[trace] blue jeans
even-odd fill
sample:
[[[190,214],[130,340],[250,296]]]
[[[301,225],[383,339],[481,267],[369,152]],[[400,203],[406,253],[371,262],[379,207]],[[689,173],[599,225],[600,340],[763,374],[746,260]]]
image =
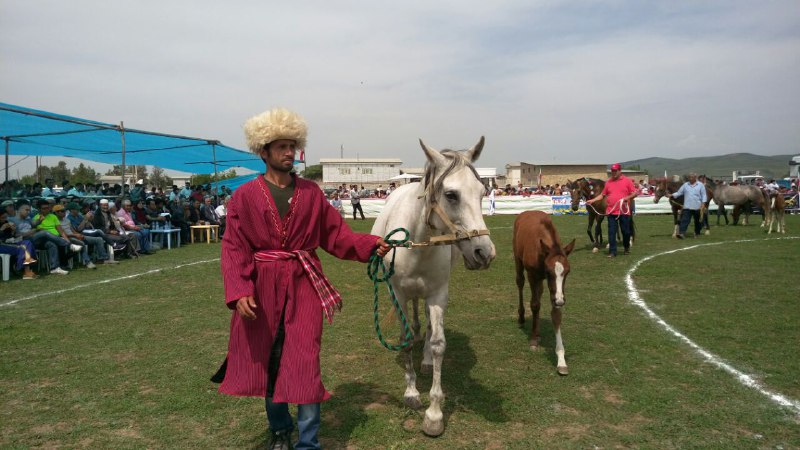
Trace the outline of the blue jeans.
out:
[[[52,270],[56,268],[60,267],[59,247],[63,247],[65,252],[70,243],[59,236],[55,236],[47,231],[42,230],[35,233],[31,239],[37,249],[42,249],[47,250],[48,254],[49,264],[48,270]]]
[[[621,230],[623,241],[623,246],[625,251],[628,251],[630,247],[631,229],[631,215],[608,215],[608,230],[609,252],[610,255],[617,255],[617,244],[616,240],[617,228]]]
[[[298,413],[297,424],[299,435],[298,441],[293,448],[297,449],[321,449],[318,439],[318,432],[320,425],[320,403],[298,404]],[[274,432],[287,431],[290,435],[294,428],[292,417],[289,411],[287,403],[273,403],[270,397],[266,397],[266,409],[270,430]]]
[[[700,219],[700,210],[692,210],[684,208],[682,211],[679,226],[679,233],[684,236],[693,217],[694,221],[695,235],[699,235],[702,229],[702,223]]]

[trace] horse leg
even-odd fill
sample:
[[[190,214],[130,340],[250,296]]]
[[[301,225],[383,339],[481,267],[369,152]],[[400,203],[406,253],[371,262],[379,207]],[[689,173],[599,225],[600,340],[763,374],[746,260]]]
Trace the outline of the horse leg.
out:
[[[674,227],[672,236],[673,238],[677,238],[679,231],[678,209],[674,205],[672,208]]]
[[[530,304],[532,312],[532,327],[529,342],[530,349],[534,351],[537,350],[540,335],[539,330],[539,318],[541,303],[541,299],[543,292],[543,280],[537,279],[534,273],[529,270],[528,273],[528,282],[531,287],[532,295]]]
[[[591,243],[594,244],[596,243],[594,236],[592,233],[592,226],[594,222],[594,215],[590,212],[588,216],[588,222],[586,231]]]
[[[556,346],[555,350],[558,362],[557,363],[557,372],[561,375],[568,375],[568,368],[565,359],[565,351],[561,335],[561,330],[560,330],[562,318],[562,310],[552,305],[551,316],[552,322],[555,333],[556,342]]]
[[[525,282],[524,273],[524,268],[521,260],[515,257],[516,273],[516,284],[518,288],[519,305],[518,306],[518,324],[520,327],[524,326],[525,320],[525,311],[523,299],[523,291]]]
[[[444,395],[441,386],[441,367],[446,347],[446,343],[444,331],[444,316],[446,309],[447,299],[446,294],[442,298],[434,299],[434,302],[428,304],[427,309],[429,316],[429,322],[431,326],[430,349],[433,356],[433,373],[431,389],[429,393],[430,405],[426,411],[422,427],[425,434],[431,436],[440,436],[444,430],[443,414],[441,410],[441,404],[444,399]]]
[[[406,389],[404,395],[404,402],[407,407],[416,410],[421,408],[422,404],[420,400],[420,394],[416,387],[416,375],[413,363],[413,345],[409,345],[402,350],[404,363],[405,373]],[[408,317],[408,301],[402,301],[398,298],[403,309],[404,314]],[[405,334],[401,324],[401,339],[404,339]]]
[[[596,240],[596,244],[593,249],[593,253],[597,253],[602,245],[603,238],[602,235],[602,227],[601,225],[603,220],[602,216],[596,215],[596,222],[594,230],[595,240]]]
[[[420,335],[420,331],[421,327],[420,328],[419,313],[419,300],[420,299],[416,298],[412,300],[413,315],[412,322],[412,330],[414,334],[414,342],[421,342],[424,338],[424,336]]]
[[[425,313],[428,320],[423,348],[423,357],[420,368],[422,374],[428,375],[432,373],[433,365],[432,353],[431,346],[432,324],[431,324],[429,307],[426,301],[425,308]]]

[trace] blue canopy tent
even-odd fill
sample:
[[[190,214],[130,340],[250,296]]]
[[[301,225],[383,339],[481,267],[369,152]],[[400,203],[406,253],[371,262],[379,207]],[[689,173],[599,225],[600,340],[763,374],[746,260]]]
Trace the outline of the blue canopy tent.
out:
[[[7,104],[0,102],[0,135],[5,147],[5,178],[8,182],[8,155],[64,156],[105,163],[122,165],[123,173],[126,165],[154,165],[164,168],[191,173],[209,174],[235,167],[241,167],[256,171],[263,171],[264,162],[256,155],[224,145],[218,141],[125,128],[122,122],[118,125],[104,123]]]

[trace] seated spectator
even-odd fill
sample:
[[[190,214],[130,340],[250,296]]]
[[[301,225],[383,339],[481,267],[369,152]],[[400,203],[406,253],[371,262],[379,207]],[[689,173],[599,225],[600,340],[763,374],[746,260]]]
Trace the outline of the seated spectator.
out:
[[[16,208],[13,200],[4,200],[0,206],[6,213],[7,217],[15,217],[16,215]]]
[[[220,238],[224,233],[226,221],[227,210],[227,206],[230,196],[226,196],[222,198],[221,203],[217,206],[215,210],[219,218],[220,226]]]
[[[150,235],[149,225],[141,223],[137,223],[132,214],[133,210],[132,204],[130,200],[126,199],[122,201],[122,207],[116,214],[122,226],[129,234],[133,234],[138,240],[138,246],[142,254],[148,255],[153,254],[152,250],[150,247]]]
[[[200,214],[200,202],[196,199],[192,199],[189,201],[188,208],[187,220],[190,225],[196,225],[200,224],[203,220]]]
[[[70,252],[80,252],[83,248],[75,244],[70,243],[68,238],[61,226],[61,219],[52,211],[60,211],[64,209],[63,205],[58,204],[52,207],[46,199],[42,199],[38,202],[39,212],[31,221],[33,227],[37,230],[32,238],[35,248],[40,249],[47,250],[48,254],[49,265],[48,269],[51,274],[66,275],[70,272],[63,268],[65,260],[62,261],[61,255],[68,257]]]
[[[87,269],[96,269],[95,265],[91,260],[88,253],[89,244],[84,240],[84,236],[80,233],[73,230],[71,221],[67,217],[67,211],[65,207],[59,204],[53,207],[53,212],[60,220],[61,226],[67,238],[72,244],[80,246],[82,249],[78,251],[81,262]]]
[[[171,199],[169,207],[170,215],[170,220],[172,225],[181,229],[181,240],[186,243],[190,242],[190,226],[186,219],[186,216],[184,210],[184,205],[180,198],[177,195],[172,201]]]
[[[24,239],[16,236],[16,225],[12,222],[8,221],[8,215],[5,209],[0,209],[0,253],[9,254],[14,257],[14,267],[17,272],[23,272],[23,279],[34,279],[35,275],[29,266],[37,261],[32,256],[35,252],[33,244],[30,240]]]
[[[147,221],[152,228],[171,228],[169,225],[169,215],[163,214],[163,202],[159,199],[157,204],[157,200],[154,197],[147,200],[147,205],[144,209],[144,213]],[[158,203],[162,205],[160,208]]]
[[[213,197],[207,195],[204,199],[204,204],[200,208],[200,215],[202,220],[209,224],[214,225],[220,225],[219,215],[217,215],[215,205],[212,204]]]
[[[66,219],[70,222],[70,226],[74,233],[80,234],[79,239],[90,245],[97,261],[102,261],[103,264],[117,264],[118,262],[110,258],[107,248],[107,244],[113,246],[114,242],[110,239],[101,231],[94,228],[92,222],[94,214],[92,211],[87,211],[84,215],[80,213],[80,209],[78,204],[73,202],[67,205],[68,212]]]
[[[103,232],[107,239],[111,240],[115,250],[125,250],[127,256],[134,258],[138,256],[136,251],[133,247],[130,236],[127,235],[116,217],[112,212],[110,206],[110,202],[106,199],[101,199],[99,203],[99,208],[93,218],[92,223],[93,227]]]

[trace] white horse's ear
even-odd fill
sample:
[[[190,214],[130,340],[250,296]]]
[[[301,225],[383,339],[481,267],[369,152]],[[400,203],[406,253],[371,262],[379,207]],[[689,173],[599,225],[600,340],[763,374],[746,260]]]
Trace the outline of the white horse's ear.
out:
[[[445,164],[445,157],[437,150],[433,148],[426,145],[420,137],[419,141],[422,148],[425,153],[427,158],[429,162],[435,166],[441,166]]]
[[[482,151],[485,141],[484,136],[481,136],[478,143],[474,147],[467,151],[467,156],[473,163],[478,160]]]

